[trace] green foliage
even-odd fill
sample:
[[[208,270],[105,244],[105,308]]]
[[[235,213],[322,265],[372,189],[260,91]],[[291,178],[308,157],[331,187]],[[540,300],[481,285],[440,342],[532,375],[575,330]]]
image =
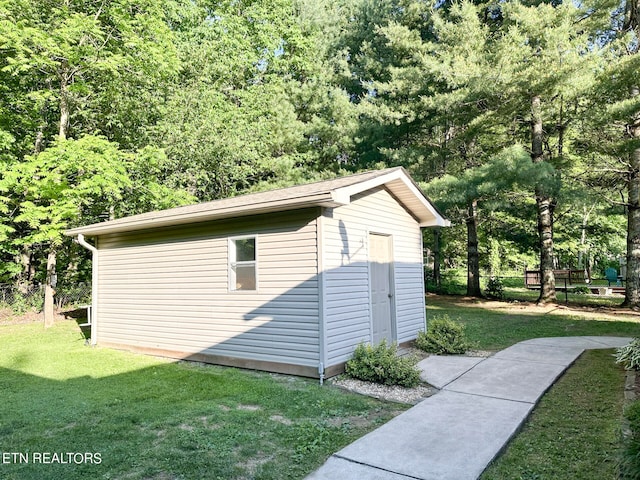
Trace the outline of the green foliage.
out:
[[[0,192],[8,193],[18,200],[18,208],[11,221],[28,227],[28,233],[18,240],[27,245],[44,243],[58,246],[62,241],[62,231],[89,219],[97,219],[99,215],[122,199],[121,191],[131,185],[127,174],[125,156],[116,146],[101,137],[86,136],[78,140],[67,140],[61,141],[36,156],[26,157],[24,162],[13,165],[4,175],[0,182]],[[96,212],[95,207],[102,208]]]
[[[578,285],[580,286],[576,286],[573,290],[573,293],[580,295],[584,295],[591,294],[591,290],[588,286],[582,285]]]
[[[339,160],[347,157],[353,142],[352,128],[355,121],[349,100],[339,88],[331,84],[332,72],[325,64],[327,41],[322,30],[324,20],[311,17],[309,11],[324,10],[308,3],[289,0],[269,0],[262,2],[220,2],[216,3],[192,2],[186,10],[177,33],[176,43],[183,68],[174,91],[170,93],[161,119],[153,130],[153,141],[164,148],[170,161],[169,184],[177,188],[184,188],[203,201],[232,196],[259,183],[287,179],[290,184],[303,172],[305,180],[318,174],[317,170],[337,169]]]
[[[634,401],[625,409],[624,414],[628,427],[628,434],[624,435],[623,440],[623,448],[621,456],[620,469],[620,478],[630,480],[640,478],[640,401]]]
[[[447,314],[433,318],[428,321],[427,332],[420,331],[416,340],[416,346],[426,352],[437,354],[462,354],[466,352],[470,345],[465,336],[464,325],[458,323],[452,320]]]
[[[624,130],[639,110],[640,97],[628,96],[639,69],[638,28],[622,17],[630,9],[617,4],[514,1],[490,6],[467,0],[434,5],[418,0],[347,0],[183,1],[122,0],[88,1],[0,0],[0,280],[14,282],[27,273],[26,257],[40,278],[46,243],[59,244],[60,262],[77,261],[60,232],[72,226],[195,201],[231,196],[247,190],[295,184],[362,169],[404,164],[454,223],[442,233],[441,255],[449,268],[464,268],[466,260],[465,222],[469,200],[477,200],[479,265],[491,275],[537,263],[535,188],[558,199],[553,253],[563,266],[599,262],[625,253],[625,210],[597,199],[617,196],[629,173],[618,170],[639,142]],[[544,127],[545,161],[535,165],[530,161],[531,97],[540,95]],[[444,279],[440,292],[463,293],[456,280]],[[74,156],[84,167],[74,173],[68,164]],[[60,133],[74,143],[58,143]]]
[[[28,292],[23,292],[15,290],[4,302],[0,302],[0,306],[5,306],[17,315],[21,315],[31,311],[41,312],[43,307],[44,297],[43,292],[38,289],[27,291]]]
[[[379,344],[374,346],[362,343],[357,346],[352,357],[346,364],[346,374],[356,379],[389,385],[399,385],[405,387],[414,387],[420,383],[420,371],[416,368],[414,359],[398,357],[397,347],[395,343],[388,346],[386,340],[382,340]]]
[[[498,277],[491,276],[487,284],[485,291],[485,294],[490,298],[497,299],[501,300],[504,299],[504,286],[502,280]]]
[[[632,370],[640,370],[640,338],[635,338],[627,345],[616,349],[616,363],[621,364],[627,369]]]

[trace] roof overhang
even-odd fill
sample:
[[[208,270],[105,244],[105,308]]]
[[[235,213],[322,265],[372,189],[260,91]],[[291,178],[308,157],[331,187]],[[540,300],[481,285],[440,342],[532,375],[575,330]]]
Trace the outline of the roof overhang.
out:
[[[232,209],[225,209],[196,212],[183,212],[179,206],[174,214],[166,214],[170,211],[151,212],[145,215],[145,219],[138,216],[127,217],[110,222],[99,223],[67,230],[63,233],[68,236],[76,236],[80,234],[93,237],[107,234],[118,233],[136,230],[151,229],[194,223],[205,222],[237,217],[323,206],[334,207],[341,205],[334,201],[330,193],[310,197],[302,198],[297,201],[286,201],[264,202],[260,204],[243,205]],[[152,214],[161,212],[162,215],[153,216]]]
[[[418,221],[421,227],[445,227],[450,226],[450,221],[444,218],[422,191],[415,183],[403,168],[395,169],[384,175],[352,185],[334,190],[333,198],[337,203],[344,204],[348,204],[353,196],[380,186],[387,188],[396,198]]]
[[[349,204],[355,195],[383,186],[415,217],[421,227],[449,226],[450,222],[444,218],[409,176],[403,168],[395,168],[374,177],[345,186],[310,192],[296,190],[294,195],[289,195],[284,198],[248,195],[246,203],[241,201],[242,197],[235,197],[235,201],[223,200],[152,212],[76,228],[65,231],[65,235],[74,237],[80,234],[93,237],[102,235],[175,226],[193,223],[205,222],[237,217],[317,207],[336,207]]]

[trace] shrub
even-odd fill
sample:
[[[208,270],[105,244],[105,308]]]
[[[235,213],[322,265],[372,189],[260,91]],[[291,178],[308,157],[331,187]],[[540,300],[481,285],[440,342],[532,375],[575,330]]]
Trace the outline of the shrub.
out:
[[[429,353],[442,354],[463,354],[471,345],[467,340],[464,333],[464,326],[451,320],[446,314],[441,317],[437,317],[428,322],[428,327],[426,332],[420,331],[416,340],[416,346],[420,349]]]
[[[414,359],[397,357],[397,344],[388,345],[385,339],[376,346],[361,343],[356,348],[351,359],[346,364],[346,374],[357,379],[388,385],[399,385],[405,387],[414,387],[420,383],[420,372],[415,365]]]
[[[621,364],[628,370],[640,370],[640,338],[634,338],[628,345],[618,348],[615,353],[616,363]]]
[[[591,294],[591,290],[588,286],[584,285],[579,285],[581,286],[577,286],[573,289],[573,293],[580,295],[582,295]]]
[[[625,479],[640,479],[640,401],[635,401],[626,408],[625,412],[625,416],[628,426],[628,433],[625,437],[623,442],[622,457],[620,464],[620,478]]]
[[[492,276],[489,280],[486,287],[485,292],[489,298],[500,299],[500,300],[504,299],[504,287],[503,283],[500,278]]]

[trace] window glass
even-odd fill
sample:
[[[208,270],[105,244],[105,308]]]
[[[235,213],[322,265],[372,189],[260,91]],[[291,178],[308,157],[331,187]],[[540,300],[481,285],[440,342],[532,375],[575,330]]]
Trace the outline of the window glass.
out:
[[[234,240],[235,244],[236,252],[236,262],[251,261],[255,261],[255,238],[247,238],[245,239],[240,239]]]
[[[255,265],[250,265],[236,264],[234,268],[235,272],[235,290],[256,290],[256,284]]]
[[[247,237],[249,238],[233,239],[229,240],[229,290],[234,291],[253,291],[257,289],[256,260],[256,237]]]

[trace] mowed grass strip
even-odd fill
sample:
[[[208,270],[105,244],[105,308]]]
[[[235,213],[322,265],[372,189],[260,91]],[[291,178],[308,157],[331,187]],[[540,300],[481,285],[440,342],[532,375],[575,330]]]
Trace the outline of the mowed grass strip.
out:
[[[623,369],[614,363],[613,350],[591,350],[585,352],[541,400],[521,431],[511,442],[504,453],[482,475],[481,480],[556,480],[560,479],[583,480],[613,480],[617,478],[621,432],[621,422],[624,399],[625,374]]]
[[[65,321],[46,331],[41,324],[0,326],[0,388],[2,403],[0,410],[0,454],[24,454],[30,461],[26,464],[16,457],[0,462],[0,476],[3,480],[46,479],[253,479],[271,479],[302,478],[324,462],[329,455],[398,414],[407,407],[347,393],[326,385],[322,387],[314,380],[185,362],[176,362],[114,350],[87,347],[75,322]],[[34,454],[61,453],[100,453],[100,462],[33,463]]]

